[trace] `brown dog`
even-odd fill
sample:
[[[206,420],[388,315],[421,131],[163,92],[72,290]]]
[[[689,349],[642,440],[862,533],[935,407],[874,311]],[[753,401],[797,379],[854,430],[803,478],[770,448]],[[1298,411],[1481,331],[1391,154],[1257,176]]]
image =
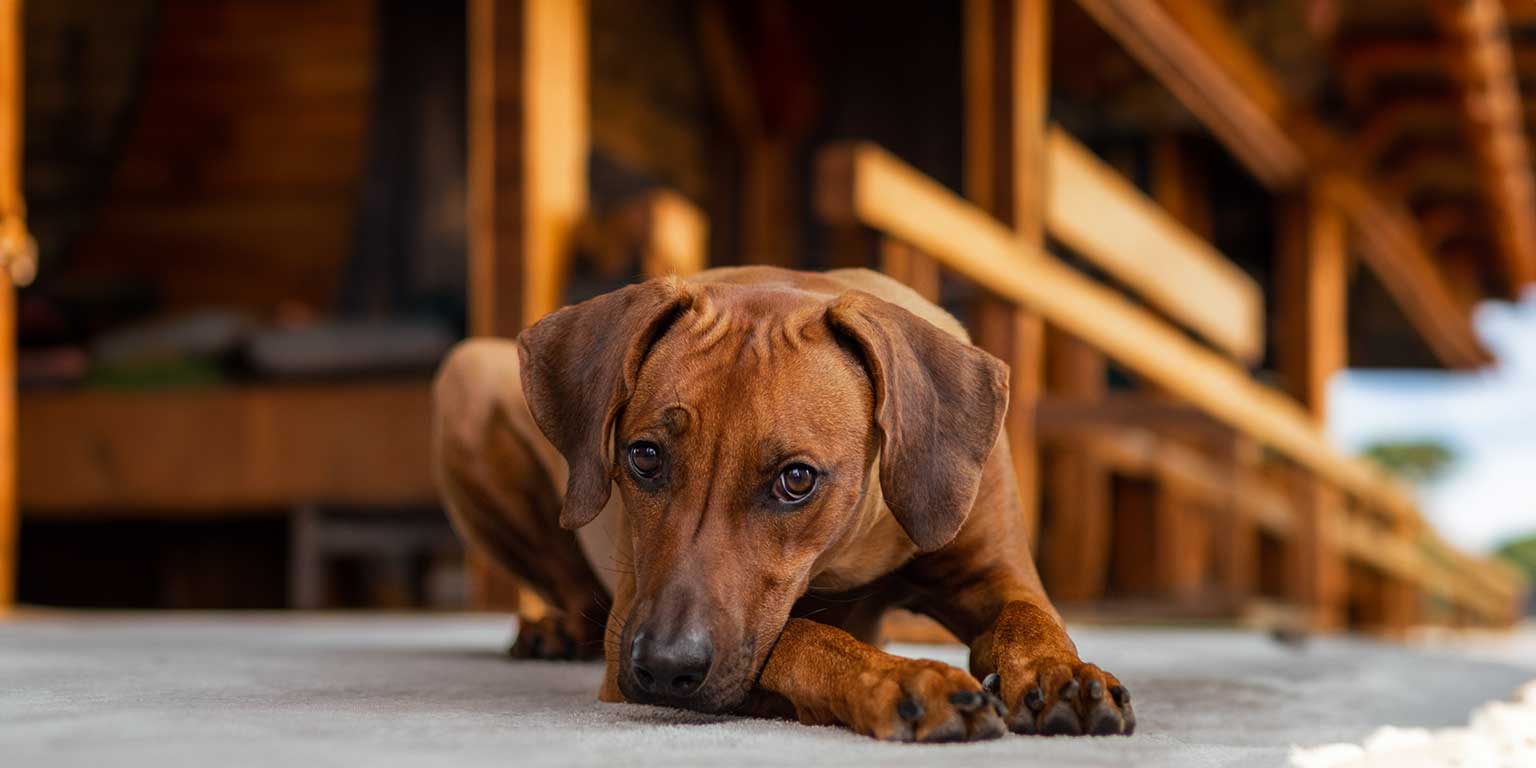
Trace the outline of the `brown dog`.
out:
[[[1135,726],[1128,695],[1115,677],[1081,660],[1039,582],[1020,523],[1016,484],[1000,426],[1008,402],[1008,367],[972,345],[957,320],[890,278],[864,270],[805,273],[769,268],[733,268],[636,284],[552,314],[509,341],[466,341],[446,361],[436,383],[435,467],[450,515],[469,544],[538,590],[555,610],[541,621],[524,623],[512,653],[523,657],[572,658],[596,653],[599,617],[606,611],[604,700],[658,703],[709,712],[780,714],[818,725],[836,723],[879,738],[922,741],[992,738],[1009,729],[1024,734],[1129,734]],[[937,662],[899,658],[871,646],[882,613],[900,606],[932,616],[971,647],[970,674]],[[612,518],[612,559],[573,532],[602,514]]]

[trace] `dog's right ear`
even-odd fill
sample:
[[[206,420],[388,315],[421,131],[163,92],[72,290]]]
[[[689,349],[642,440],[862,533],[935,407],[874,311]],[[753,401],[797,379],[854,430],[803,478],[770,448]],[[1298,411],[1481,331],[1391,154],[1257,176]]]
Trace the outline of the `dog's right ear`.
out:
[[[522,388],[536,424],[566,459],[570,471],[560,525],[568,529],[578,528],[596,518],[609,498],[614,455],[613,432],[615,422],[631,395],[644,356],[677,315],[693,303],[690,295],[680,279],[670,276],[636,284],[550,314],[519,334],[517,341],[521,358]]]

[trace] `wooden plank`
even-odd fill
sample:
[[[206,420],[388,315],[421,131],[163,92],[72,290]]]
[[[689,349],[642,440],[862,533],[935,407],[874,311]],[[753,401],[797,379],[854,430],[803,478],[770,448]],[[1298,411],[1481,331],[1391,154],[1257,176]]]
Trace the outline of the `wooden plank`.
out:
[[[1369,498],[1396,515],[1413,515],[1412,502],[1404,490],[1374,467],[1340,453],[1329,444],[1306,411],[1289,398],[1250,379],[1245,371],[1119,295],[1026,243],[978,209],[872,144],[856,143],[829,147],[819,158],[818,208],[824,217],[837,222],[858,222],[908,241],[940,260],[949,269],[1032,310],[1101,350],[1130,370],[1258,439],[1356,495]]]
[[[1044,224],[1045,129],[1048,111],[1050,0],[967,0],[964,10],[965,100],[965,181],[967,197],[1007,225],[1028,242],[1043,246]],[[1033,432],[1033,409],[1040,392],[1044,350],[1043,325],[1039,317],[995,296],[987,296],[977,306],[976,343],[1011,365],[1011,404],[1004,423],[1019,489],[1021,510],[1028,539],[1034,546],[1039,525],[1039,460]]]
[[[398,383],[245,387],[144,393],[91,391],[31,392],[21,398],[20,502],[30,515],[95,515],[150,510],[163,514],[227,514],[232,511],[286,508],[302,502],[395,506],[432,503],[436,497],[428,465],[430,396],[425,380]],[[154,450],[144,450],[144,435],[154,434]]]
[[[470,327],[473,335],[511,335],[561,305],[574,235],[587,207],[588,109],[587,0],[471,0],[469,40],[470,81],[469,92]]]
[[[1264,312],[1262,290],[1245,273],[1058,127],[1050,130],[1048,140],[1050,169],[1047,197],[1047,224],[1052,235],[1170,316],[1245,362],[1255,362],[1264,351]]]
[[[1500,0],[1436,0],[1430,4],[1444,37],[1450,41],[1452,69],[1463,95],[1461,114],[1478,163],[1484,201],[1493,219],[1495,238],[1509,284],[1518,292],[1524,285],[1536,281],[1536,222],[1530,214],[1536,206],[1536,179],[1532,172],[1518,84]]]
[[[16,320],[15,289],[11,279],[18,269],[26,270],[26,261],[36,256],[26,231],[21,191],[22,133],[22,20],[20,0],[0,0],[0,262],[4,263],[6,274],[0,274],[0,615],[7,613],[14,602],[19,518],[16,497],[16,448],[15,397],[16,375]],[[31,273],[25,272],[20,276],[29,279]]]

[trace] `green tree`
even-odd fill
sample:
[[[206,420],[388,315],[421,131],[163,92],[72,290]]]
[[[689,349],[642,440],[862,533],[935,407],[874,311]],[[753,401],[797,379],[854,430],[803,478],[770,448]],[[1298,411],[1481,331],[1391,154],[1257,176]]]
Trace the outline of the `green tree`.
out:
[[[1364,456],[1398,477],[1416,484],[1427,483],[1439,478],[1455,459],[1454,451],[1443,443],[1429,439],[1422,440],[1388,441],[1374,443],[1366,448]]]
[[[1529,536],[1511,541],[1503,545],[1498,551],[1498,555],[1514,565],[1525,573],[1529,584],[1536,585],[1536,533]],[[1536,589],[1532,590],[1528,612],[1536,612]]]

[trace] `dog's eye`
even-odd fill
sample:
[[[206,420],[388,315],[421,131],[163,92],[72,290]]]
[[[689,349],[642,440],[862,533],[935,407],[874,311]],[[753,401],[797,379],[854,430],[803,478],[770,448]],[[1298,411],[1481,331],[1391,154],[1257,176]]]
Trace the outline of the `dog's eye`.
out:
[[[802,501],[814,491],[817,483],[817,474],[815,470],[804,464],[794,464],[784,469],[779,475],[775,482],[773,489],[774,495],[780,500],[787,503],[794,503]]]
[[[630,444],[627,449],[627,453],[630,469],[633,474],[642,479],[654,479],[662,467],[662,457],[660,447],[654,443],[640,441]]]

